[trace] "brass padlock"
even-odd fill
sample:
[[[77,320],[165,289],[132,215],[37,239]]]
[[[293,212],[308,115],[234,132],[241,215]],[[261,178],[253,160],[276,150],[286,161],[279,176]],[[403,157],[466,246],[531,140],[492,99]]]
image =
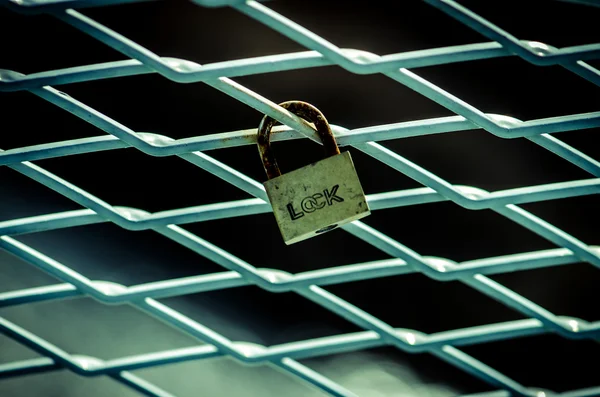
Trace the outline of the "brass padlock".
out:
[[[270,143],[271,130],[276,120],[268,116],[264,117],[259,126],[257,140],[259,151],[268,179],[264,184],[269,199],[284,242],[289,245],[334,229],[344,224],[365,217],[371,213],[349,152],[340,153],[335,138],[327,121],[319,110],[306,102],[296,101],[288,101],[278,105],[313,123],[318,132],[326,152],[326,158],[320,161],[282,175],[272,151]]]

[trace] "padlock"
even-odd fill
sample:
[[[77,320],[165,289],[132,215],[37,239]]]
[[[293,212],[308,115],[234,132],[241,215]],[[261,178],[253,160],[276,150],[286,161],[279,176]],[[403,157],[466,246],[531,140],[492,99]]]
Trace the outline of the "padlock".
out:
[[[288,101],[279,105],[304,119],[313,123],[320,137],[326,152],[326,158],[317,162],[282,175],[274,156],[270,143],[271,130],[276,121],[268,115],[264,117],[259,126],[257,140],[259,151],[268,179],[264,184],[269,199],[284,242],[289,245],[334,229],[345,224],[369,215],[370,211],[349,151],[341,153],[328,123],[323,114],[315,107],[305,102],[297,101]]]

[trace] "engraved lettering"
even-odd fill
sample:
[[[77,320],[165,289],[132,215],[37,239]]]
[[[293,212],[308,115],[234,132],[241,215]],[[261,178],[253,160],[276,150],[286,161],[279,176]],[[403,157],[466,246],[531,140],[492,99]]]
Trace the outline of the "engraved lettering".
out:
[[[322,209],[326,206],[331,206],[335,202],[342,202],[344,201],[343,197],[336,195],[340,185],[335,185],[330,189],[324,189],[322,193],[317,193],[304,197],[300,202],[300,207],[302,211],[297,212],[292,201],[286,206],[292,220],[296,220],[302,217],[307,213],[312,213],[318,210]]]
[[[345,200],[341,197],[336,195],[339,185],[336,185],[332,187],[331,192],[326,189],[324,191],[325,196],[328,205],[332,205],[333,200],[334,201],[338,202],[342,202]]]
[[[319,193],[317,193],[312,196],[315,200],[317,203],[316,209],[320,209],[324,208],[326,204],[325,201],[318,203],[318,200],[322,198],[323,198],[323,194]]]
[[[297,213],[296,212],[294,208],[292,203],[288,203],[287,206],[288,211],[290,214],[292,220],[296,220],[304,216],[304,214],[303,212]]]
[[[319,193],[313,194],[315,195],[305,197],[301,202],[301,207],[305,212],[310,213],[311,213],[318,209],[322,209],[325,205],[325,202],[318,203],[318,199],[323,198],[323,194]]]

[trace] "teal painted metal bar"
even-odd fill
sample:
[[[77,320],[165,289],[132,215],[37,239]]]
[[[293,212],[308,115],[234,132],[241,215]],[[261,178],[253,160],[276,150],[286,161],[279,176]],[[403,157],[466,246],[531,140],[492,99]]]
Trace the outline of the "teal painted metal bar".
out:
[[[600,248],[583,242],[516,205],[600,193],[600,162],[556,138],[552,133],[600,127],[600,111],[525,121],[503,115],[487,114],[407,69],[517,55],[537,66],[558,65],[596,85],[600,85],[600,71],[583,60],[600,59],[600,43],[558,49],[543,43],[520,40],[452,0],[425,0],[493,42],[421,50],[382,56],[356,49],[342,49],[257,1],[195,0],[198,5],[210,7],[229,6],[301,44],[307,51],[201,65],[184,59],[162,57],[73,9],[134,1],[116,0],[82,2],[78,0],[3,0],[0,4],[23,13],[48,13],[127,56],[127,60],[48,71],[27,75],[0,68],[0,91],[28,91],[90,123],[110,135],[45,144],[0,151],[0,165],[8,166],[70,199],[85,209],[0,222],[0,247],[59,280],[62,284],[0,293],[0,308],[66,298],[91,297],[104,304],[128,304],[208,344],[106,361],[70,354],[23,328],[0,317],[0,332],[45,356],[41,358],[0,364],[0,379],[65,369],[84,376],[107,376],[147,396],[169,396],[173,395],[129,371],[187,361],[229,356],[246,363],[259,363],[275,367],[335,396],[357,395],[295,360],[389,345],[410,352],[427,352],[502,390],[480,396],[600,396],[598,387],[559,393],[526,387],[456,348],[462,346],[553,332],[567,338],[599,339],[600,323],[555,314],[490,279],[487,275],[584,262],[600,267]],[[202,152],[256,143],[253,129],[175,140],[167,136],[133,130],[51,86],[154,73],[178,83],[202,82],[281,122],[273,140],[308,138],[318,142],[311,125],[267,99],[228,78],[333,65],[359,75],[380,73],[449,109],[455,116],[367,127],[353,130],[333,125],[339,144],[354,147],[425,186],[421,188],[367,195],[372,210],[448,201],[470,210],[490,209],[554,243],[558,248],[458,263],[447,258],[425,257],[360,221],[346,225],[343,230],[396,258],[293,274],[256,267],[177,225],[270,212],[263,185]],[[177,156],[209,172],[250,194],[255,198],[149,213],[143,209],[114,206],[29,161],[133,147],[151,156]],[[111,221],[127,230],[152,230],[226,268],[224,272],[131,286],[91,280],[11,236]],[[471,186],[455,185],[377,143],[392,139],[477,129],[506,139],[525,138],[588,172],[595,178],[490,192]],[[360,326],[364,331],[273,346],[259,346],[231,340],[154,299],[244,286],[255,285],[273,293],[293,292]],[[428,335],[416,330],[395,328],[324,289],[327,285],[419,272],[437,281],[457,280],[524,314],[529,319],[455,330]]]

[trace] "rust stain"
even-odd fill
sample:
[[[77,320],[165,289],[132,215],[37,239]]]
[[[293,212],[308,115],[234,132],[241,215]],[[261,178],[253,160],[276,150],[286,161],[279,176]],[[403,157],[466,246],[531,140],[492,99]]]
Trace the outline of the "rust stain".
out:
[[[324,147],[326,157],[330,157],[340,153],[336,140],[328,123],[324,115],[315,107],[307,102],[299,101],[289,101],[278,104],[291,112],[308,121],[313,123],[320,137]],[[257,136],[257,143],[259,151],[268,180],[282,175],[270,144],[271,131],[277,121],[266,114],[259,124]]]

